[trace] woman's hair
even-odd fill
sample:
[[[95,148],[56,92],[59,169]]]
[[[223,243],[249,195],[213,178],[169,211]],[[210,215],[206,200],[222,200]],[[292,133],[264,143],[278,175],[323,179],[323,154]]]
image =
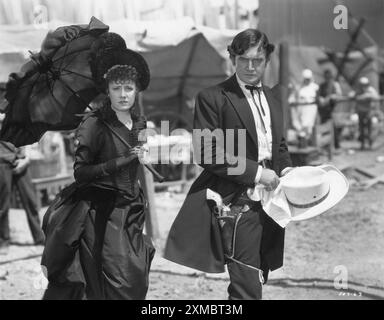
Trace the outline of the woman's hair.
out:
[[[237,55],[242,55],[246,51],[252,47],[259,47],[264,50],[266,55],[266,59],[268,60],[272,52],[274,51],[275,47],[274,45],[270,43],[266,35],[262,32],[256,29],[248,29],[236,35],[231,44],[227,49],[230,55],[230,58],[234,58]]]
[[[135,67],[127,65],[116,65],[112,67],[104,74],[105,83],[107,87],[110,82],[112,82],[133,81],[136,85],[139,91],[140,89],[140,84],[138,80],[138,73]]]

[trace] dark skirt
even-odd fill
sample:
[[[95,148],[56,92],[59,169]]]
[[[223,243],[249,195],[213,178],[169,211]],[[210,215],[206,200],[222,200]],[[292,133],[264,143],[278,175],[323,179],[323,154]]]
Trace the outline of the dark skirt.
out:
[[[43,299],[103,299],[140,300],[145,299],[148,288],[150,267],[155,251],[150,239],[142,233],[145,219],[145,201],[142,191],[137,199],[133,200],[104,190],[100,201],[96,200],[88,201],[89,205],[84,212],[82,220],[78,221],[81,214],[72,220],[76,223],[72,227],[69,219],[62,219],[65,225],[62,229],[71,230],[71,236],[79,233],[78,242],[75,237],[66,246],[75,247],[71,261],[65,261],[68,257],[61,259],[59,268],[52,268],[52,259],[58,259],[52,256],[58,246],[52,242],[52,246],[45,253],[45,259],[46,263],[49,282],[49,286],[44,295]],[[50,270],[55,269],[55,273],[50,275]],[[57,239],[66,237],[56,235]],[[47,235],[47,241],[52,240]],[[65,270],[61,268],[66,264]]]

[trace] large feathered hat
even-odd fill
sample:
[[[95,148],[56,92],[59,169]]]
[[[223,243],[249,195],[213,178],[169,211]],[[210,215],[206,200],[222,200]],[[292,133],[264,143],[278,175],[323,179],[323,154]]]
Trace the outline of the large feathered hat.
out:
[[[148,87],[150,80],[150,73],[148,65],[144,58],[138,53],[127,48],[124,39],[116,33],[108,32],[103,35],[92,45],[89,60],[92,75],[100,91],[105,92],[106,89],[105,76],[111,68],[118,65],[123,66],[130,66],[135,68],[137,72],[137,81],[139,86],[139,90],[142,91]]]

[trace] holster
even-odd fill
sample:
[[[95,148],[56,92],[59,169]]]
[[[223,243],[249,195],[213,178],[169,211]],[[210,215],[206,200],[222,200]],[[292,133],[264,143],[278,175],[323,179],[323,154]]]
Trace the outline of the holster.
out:
[[[215,207],[215,215],[219,223],[222,242],[224,253],[226,260],[229,258],[233,258],[235,252],[234,251],[236,239],[236,231],[238,223],[243,213],[243,206],[239,205],[232,205],[229,210],[217,209],[219,208]]]
[[[213,211],[216,218],[218,219],[224,253],[226,260],[233,258],[235,254],[236,234],[237,226],[242,215],[244,213],[248,211],[253,208],[256,202],[248,198],[245,190],[239,190],[232,199],[232,204],[224,205],[220,207],[214,205]]]

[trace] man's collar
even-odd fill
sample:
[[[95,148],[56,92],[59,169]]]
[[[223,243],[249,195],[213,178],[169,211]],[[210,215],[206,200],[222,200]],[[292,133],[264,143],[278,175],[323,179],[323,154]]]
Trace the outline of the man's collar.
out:
[[[236,79],[238,83],[242,90],[248,90],[244,87],[247,85],[251,85],[249,84],[248,84],[243,81],[239,78],[237,74],[236,75]],[[260,80],[259,83],[255,86],[258,87],[262,87],[262,84]]]

